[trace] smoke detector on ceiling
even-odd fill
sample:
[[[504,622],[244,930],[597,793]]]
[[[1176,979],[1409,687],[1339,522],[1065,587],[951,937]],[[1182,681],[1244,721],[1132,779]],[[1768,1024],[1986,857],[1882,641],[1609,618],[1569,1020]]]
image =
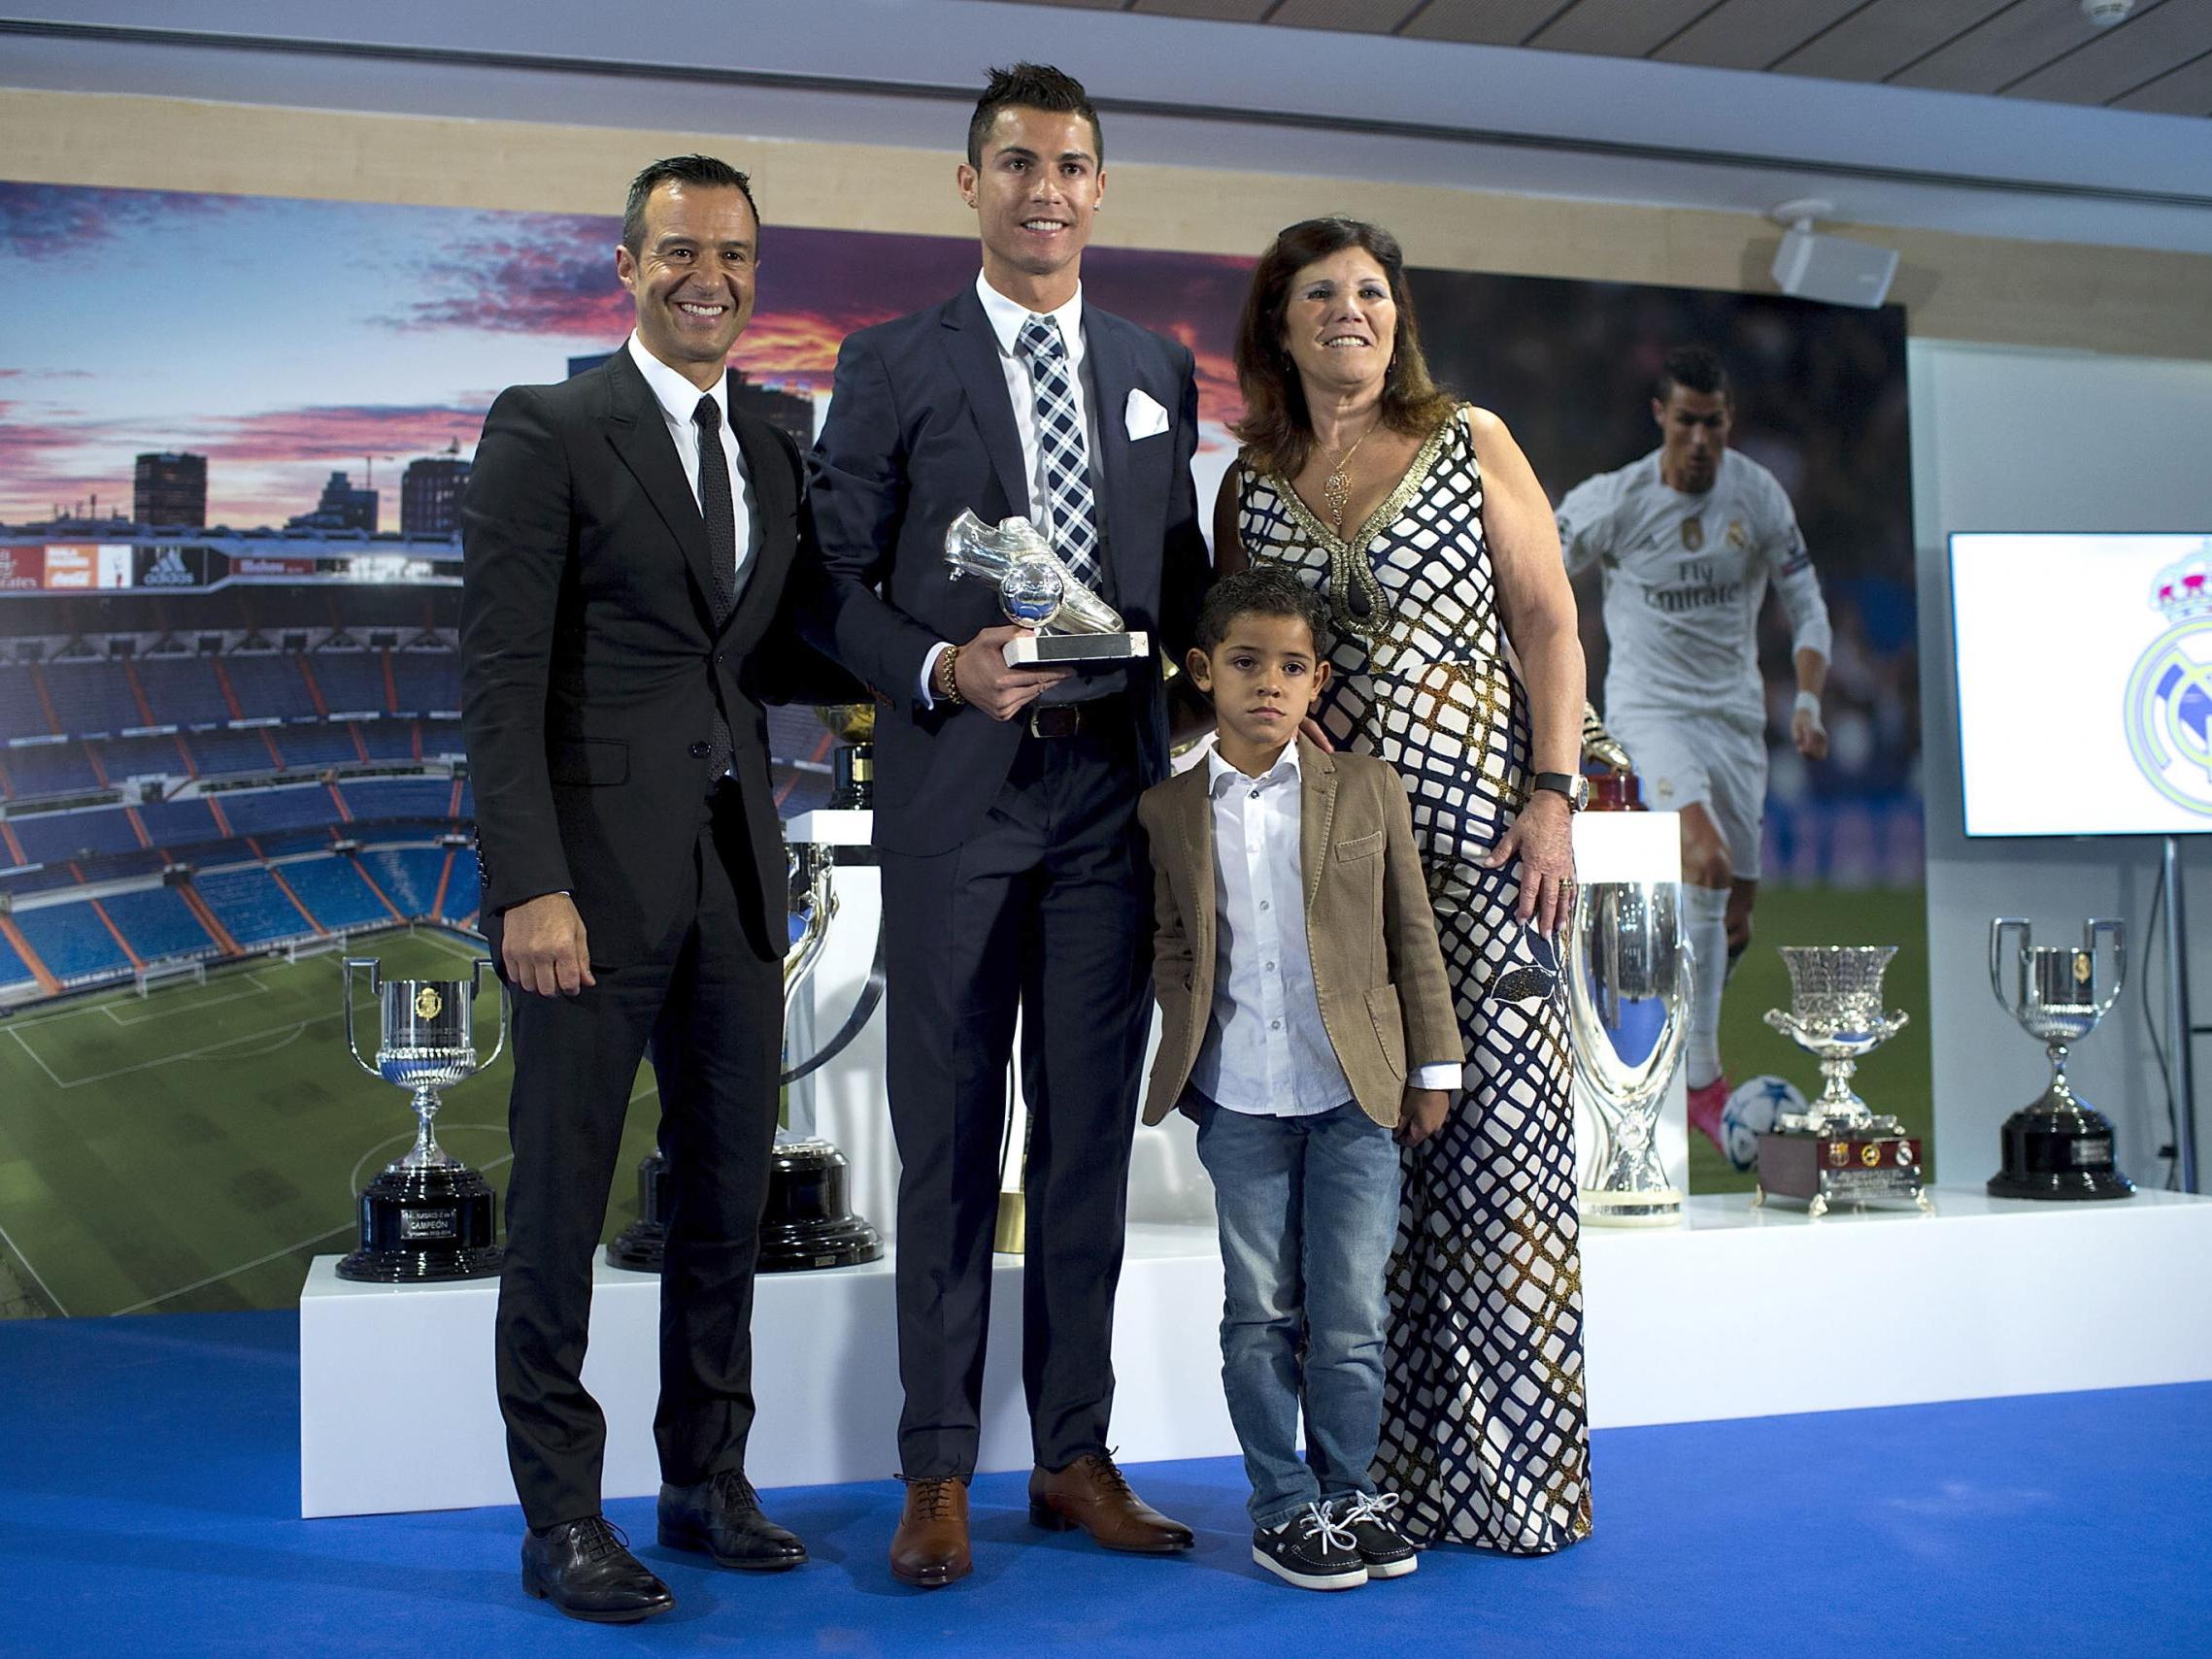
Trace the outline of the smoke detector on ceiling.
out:
[[[2135,0],[2080,0],[2080,10],[2094,27],[2108,28],[2126,19],[2134,10]]]

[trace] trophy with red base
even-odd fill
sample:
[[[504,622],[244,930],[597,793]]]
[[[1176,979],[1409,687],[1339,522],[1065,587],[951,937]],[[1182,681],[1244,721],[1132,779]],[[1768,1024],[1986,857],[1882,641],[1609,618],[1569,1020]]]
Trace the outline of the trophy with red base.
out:
[[[1837,1203],[1910,1202],[1925,1211],[1933,1209],[1922,1182],[1920,1144],[1895,1117],[1874,1112],[1851,1085],[1858,1060],[1903,1028],[1910,1016],[1882,1009],[1882,978],[1896,946],[1780,946],[1792,979],[1792,1010],[1766,1012],[1765,1021],[1820,1059],[1827,1086],[1801,1112],[1782,1112],[1771,1131],[1759,1135],[1757,1206],[1773,1196],[1801,1201],[1817,1218]]]

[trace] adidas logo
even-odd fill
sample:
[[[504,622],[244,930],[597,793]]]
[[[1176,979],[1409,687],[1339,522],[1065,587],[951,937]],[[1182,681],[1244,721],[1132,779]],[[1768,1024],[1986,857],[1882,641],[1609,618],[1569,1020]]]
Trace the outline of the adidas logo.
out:
[[[160,548],[152,564],[140,579],[140,586],[165,585],[197,585],[197,579],[183,559],[181,549],[173,546]]]

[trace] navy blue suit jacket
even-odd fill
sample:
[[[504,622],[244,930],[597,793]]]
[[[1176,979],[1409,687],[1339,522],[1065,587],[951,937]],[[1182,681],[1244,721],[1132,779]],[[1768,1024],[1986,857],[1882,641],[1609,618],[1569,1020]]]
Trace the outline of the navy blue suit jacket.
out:
[[[820,559],[806,575],[797,609],[807,640],[873,686],[882,701],[876,729],[875,827],[881,847],[922,857],[952,849],[974,833],[1005,780],[1023,731],[1022,721],[996,721],[972,707],[923,709],[919,691],[923,661],[937,642],[960,643],[1006,620],[993,586],[969,577],[954,582],[942,549],[949,522],[967,508],[990,522],[1030,512],[1027,481],[995,337],[972,286],[943,304],[851,335],[841,348],[831,408],[810,462],[810,498]],[[1197,426],[1193,358],[1186,348],[1087,304],[1083,312],[1088,373],[1101,455],[1094,458],[1114,601],[1131,628],[1148,630],[1178,663],[1190,644],[1209,571],[1190,471]],[[1147,783],[1167,775],[1165,700],[1156,657],[1131,666],[1129,699]],[[1131,442],[1124,419],[1129,395],[1140,388],[1168,415],[1166,431]]]

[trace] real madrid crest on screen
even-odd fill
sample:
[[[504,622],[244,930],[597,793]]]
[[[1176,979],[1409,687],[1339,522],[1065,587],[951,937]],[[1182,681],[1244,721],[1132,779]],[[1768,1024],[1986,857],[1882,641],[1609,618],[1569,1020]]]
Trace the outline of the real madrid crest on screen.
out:
[[[2193,812],[2212,817],[2212,537],[2197,551],[2160,572],[2149,599],[2166,624],[2138,659],[2128,679],[2123,713],[2130,752],[2146,779],[2167,799]]]

